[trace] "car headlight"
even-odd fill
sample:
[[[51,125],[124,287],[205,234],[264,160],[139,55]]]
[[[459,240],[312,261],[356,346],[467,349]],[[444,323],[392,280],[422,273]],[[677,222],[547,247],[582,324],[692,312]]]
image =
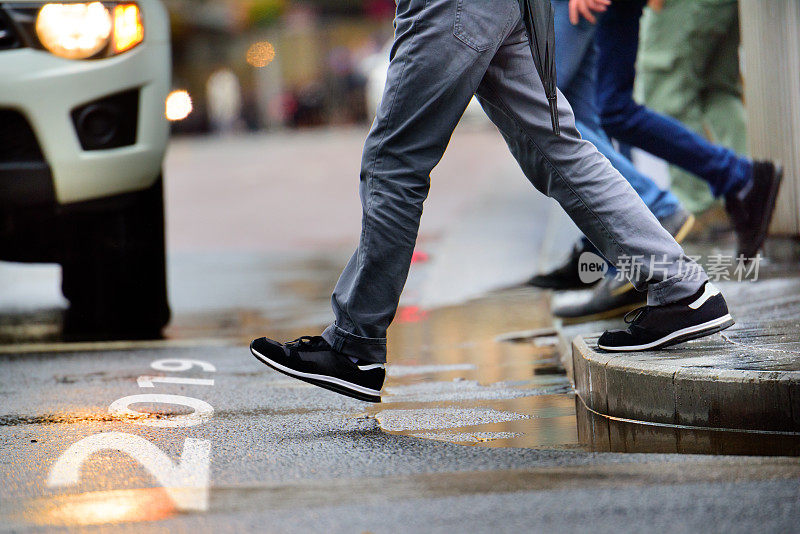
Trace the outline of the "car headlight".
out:
[[[106,47],[112,30],[112,21],[110,13],[100,1],[87,4],[47,4],[41,8],[36,20],[36,32],[42,45],[55,55],[71,59],[84,59],[95,55]]]
[[[102,3],[97,1],[88,3],[48,3],[41,7],[36,18],[35,31],[41,45],[55,55],[70,59],[82,59],[112,56],[130,49],[141,43],[144,37],[144,30],[140,11],[138,5],[133,3]]]

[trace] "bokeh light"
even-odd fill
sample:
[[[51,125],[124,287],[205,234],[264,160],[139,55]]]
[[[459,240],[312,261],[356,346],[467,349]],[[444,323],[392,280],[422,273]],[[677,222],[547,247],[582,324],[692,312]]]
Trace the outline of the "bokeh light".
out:
[[[187,91],[183,90],[176,90],[169,94],[166,101],[166,118],[170,121],[179,121],[185,119],[193,111],[193,106],[191,97]]]
[[[247,62],[254,67],[261,68],[266,66],[273,61],[275,54],[275,50],[272,44],[266,41],[253,43],[247,51],[246,58]]]

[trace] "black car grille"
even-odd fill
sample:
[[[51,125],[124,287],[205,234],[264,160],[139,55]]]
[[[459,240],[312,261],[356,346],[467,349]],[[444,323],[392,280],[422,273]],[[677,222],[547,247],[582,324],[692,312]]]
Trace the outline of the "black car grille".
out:
[[[10,19],[0,6],[0,51],[17,48],[21,45],[19,38]]]
[[[16,110],[6,109],[0,109],[0,163],[19,162],[40,162],[44,160],[38,141],[30,125],[24,116]]]

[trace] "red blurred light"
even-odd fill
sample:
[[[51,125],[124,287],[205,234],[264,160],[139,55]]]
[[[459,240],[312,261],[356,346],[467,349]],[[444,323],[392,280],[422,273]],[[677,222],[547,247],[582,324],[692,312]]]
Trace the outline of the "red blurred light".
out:
[[[399,307],[395,322],[404,323],[414,323],[423,320],[427,317],[427,312],[416,306]]]
[[[421,251],[415,251],[412,255],[411,263],[413,264],[418,263],[423,263],[428,261],[430,256],[426,253]]]

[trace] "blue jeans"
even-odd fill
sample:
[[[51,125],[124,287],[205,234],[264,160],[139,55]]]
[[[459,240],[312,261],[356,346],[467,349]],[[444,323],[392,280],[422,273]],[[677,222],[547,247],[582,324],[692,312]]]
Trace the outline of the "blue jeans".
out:
[[[654,112],[636,103],[632,97],[635,74],[635,64],[639,42],[639,25],[646,0],[636,0],[621,2],[613,2],[598,22],[596,39],[599,63],[603,67],[597,71],[597,96],[602,125],[608,134],[621,141],[640,148],[696,175],[708,183],[714,196],[722,196],[742,188],[752,178],[753,168],[752,161],[738,155],[729,149],[711,143],[676,120]]]
[[[631,161],[616,150],[602,129],[596,95],[597,69],[597,52],[595,48],[595,37],[596,27],[583,19],[576,27],[569,22],[568,0],[553,0],[555,19],[556,50],[555,52],[558,86],[571,105],[577,122],[577,127],[583,138],[595,145],[601,154],[605,156],[630,184],[657,218],[667,217],[675,213],[680,207],[679,201],[671,192],[663,190],[649,177],[640,172]]]

